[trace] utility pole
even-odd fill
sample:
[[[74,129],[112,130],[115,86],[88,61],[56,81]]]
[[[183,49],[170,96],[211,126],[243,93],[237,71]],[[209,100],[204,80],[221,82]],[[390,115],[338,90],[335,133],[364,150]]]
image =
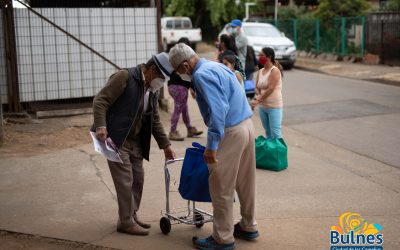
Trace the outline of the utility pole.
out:
[[[275,0],[275,4],[274,17],[275,25],[277,23],[278,15],[278,0]]]
[[[5,53],[6,55],[5,60],[7,80],[8,92],[8,98],[9,110],[12,112],[20,112],[21,108],[19,92],[18,75],[17,61],[16,42],[15,30],[14,17],[14,13],[12,0],[1,0],[0,2],[1,8],[3,12],[3,20],[5,40]]]
[[[249,7],[251,6],[255,6],[256,4],[257,3],[252,3],[246,2],[245,5],[245,19],[244,17],[243,21],[247,21],[249,18]]]
[[[4,141],[3,123],[3,114],[2,107],[1,96],[1,92],[0,95],[0,148],[3,145]]]

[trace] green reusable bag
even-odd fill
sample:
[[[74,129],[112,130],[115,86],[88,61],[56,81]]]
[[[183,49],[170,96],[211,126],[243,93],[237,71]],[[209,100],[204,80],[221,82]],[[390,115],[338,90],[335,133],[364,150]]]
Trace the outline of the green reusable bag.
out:
[[[287,146],[283,138],[275,139],[267,139],[263,136],[258,136],[255,141],[256,161],[256,167],[258,168],[275,171],[280,171],[285,169],[288,167],[287,152]]]

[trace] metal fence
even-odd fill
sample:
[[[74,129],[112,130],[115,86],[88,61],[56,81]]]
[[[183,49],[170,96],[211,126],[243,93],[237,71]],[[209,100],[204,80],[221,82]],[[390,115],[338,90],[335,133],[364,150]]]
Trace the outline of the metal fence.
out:
[[[84,43],[83,45],[28,9],[15,9],[14,14],[17,49],[17,61],[20,98],[20,102],[29,102],[87,97],[93,97],[105,83],[109,75],[117,68],[89,49],[91,48],[121,68],[135,66],[140,63],[146,62],[152,55],[158,52],[157,8],[37,8],[36,11]],[[2,103],[8,102],[3,59],[0,59],[0,89]],[[0,53],[4,53],[4,47],[0,42]],[[0,38],[4,34],[0,29]]]
[[[363,56],[365,48],[364,28],[365,28],[365,17],[353,17],[347,18],[343,17],[324,21],[317,19],[302,19],[280,20],[276,21],[270,20],[265,22],[273,24],[282,32],[284,32],[286,36],[294,41],[298,50],[303,50],[308,52],[321,53],[331,53],[344,56],[351,55]]]
[[[400,13],[373,13],[368,16],[366,21],[367,25],[366,32],[366,50],[370,53],[380,55],[380,59],[382,63],[396,65],[400,65]]]

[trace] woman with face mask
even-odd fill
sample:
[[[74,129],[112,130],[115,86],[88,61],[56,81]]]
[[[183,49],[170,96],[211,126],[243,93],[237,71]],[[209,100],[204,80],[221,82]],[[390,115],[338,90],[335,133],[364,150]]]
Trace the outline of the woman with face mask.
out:
[[[262,55],[260,59],[264,65],[258,72],[256,80],[256,98],[250,103],[253,109],[257,106],[259,106],[259,112],[262,123],[265,130],[267,139],[270,138],[275,139],[282,138],[281,129],[283,107],[282,92],[282,68],[279,62],[275,61],[275,54],[273,49],[268,47],[262,48]]]
[[[191,87],[191,81],[190,77],[183,76],[184,80],[175,72],[173,72],[169,81],[168,82],[168,90],[170,94],[174,101],[174,110],[171,116],[171,127],[169,135],[169,140],[182,141],[185,139],[184,138],[177,129],[177,127],[181,113],[184,122],[187,129],[187,137],[193,137],[201,135],[204,132],[197,130],[197,128],[191,125],[189,114],[187,100],[188,102],[188,91]],[[187,38],[181,38],[177,43],[186,43],[189,47],[190,43]],[[194,93],[191,88],[191,93],[194,98]]]

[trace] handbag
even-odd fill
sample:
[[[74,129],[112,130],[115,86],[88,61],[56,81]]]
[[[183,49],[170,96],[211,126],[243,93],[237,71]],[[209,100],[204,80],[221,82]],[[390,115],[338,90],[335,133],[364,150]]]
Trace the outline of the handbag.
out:
[[[256,167],[262,169],[270,170],[275,171],[280,171],[285,169],[288,167],[287,152],[287,146],[283,138],[275,139],[267,139],[263,136],[258,136],[255,141],[256,161]]]
[[[187,148],[185,154],[182,168],[180,177],[180,181],[178,190],[181,195],[183,199],[200,202],[211,202],[208,179],[209,175],[208,167],[204,160],[204,155],[205,147],[198,143],[194,142],[192,144],[193,148]]]

